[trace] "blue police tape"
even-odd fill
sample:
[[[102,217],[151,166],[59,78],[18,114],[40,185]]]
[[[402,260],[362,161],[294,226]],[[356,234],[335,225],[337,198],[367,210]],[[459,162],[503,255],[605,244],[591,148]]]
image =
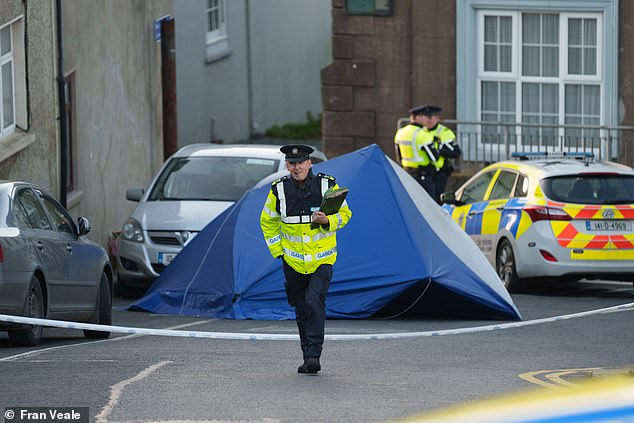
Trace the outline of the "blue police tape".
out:
[[[298,335],[286,334],[267,334],[191,331],[103,325],[26,317],[0,314],[0,321],[13,323],[37,325],[69,329],[101,331],[129,334],[216,339],[241,340],[295,341],[299,339]],[[525,321],[462,328],[416,332],[404,332],[373,334],[325,334],[325,340],[378,340],[463,334],[498,330],[528,326],[545,323],[565,320],[593,315],[634,309],[634,302],[620,305],[582,312]]]

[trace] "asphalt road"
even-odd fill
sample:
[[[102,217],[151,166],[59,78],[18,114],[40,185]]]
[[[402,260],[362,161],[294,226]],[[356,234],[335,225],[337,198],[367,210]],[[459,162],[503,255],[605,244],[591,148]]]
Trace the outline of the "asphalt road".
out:
[[[296,374],[301,357],[298,341],[249,341],[185,338],[115,334],[105,341],[86,341],[80,331],[46,328],[43,343],[36,349],[10,347],[5,334],[0,335],[0,410],[11,407],[89,407],[91,421],[134,422],[160,421],[267,422],[385,422],[469,401],[522,390],[556,388],[605,371],[634,364],[634,311],[630,309],[500,330],[445,336],[423,336],[397,340],[327,341],[322,358],[323,371],[317,376]],[[525,321],[598,309],[634,302],[634,289],[630,283],[581,283],[512,297]],[[128,301],[116,299],[113,325],[205,331],[294,334],[297,330],[293,321],[234,321],[122,311]],[[388,320],[328,320],[327,334],[418,332],[504,323],[505,322],[421,318]]]

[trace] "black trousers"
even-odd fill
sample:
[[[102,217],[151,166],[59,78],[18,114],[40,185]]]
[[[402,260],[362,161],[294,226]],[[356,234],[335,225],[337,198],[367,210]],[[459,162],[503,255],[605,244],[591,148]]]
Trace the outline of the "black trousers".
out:
[[[434,186],[434,198],[438,204],[441,204],[440,195],[445,192],[450,173],[444,170],[442,170],[434,174],[433,180]]]
[[[302,274],[297,272],[284,261],[283,268],[286,281],[285,288],[289,304],[295,308],[297,325],[299,332],[301,347],[304,359],[315,357],[320,358],[323,347],[326,315],[325,308],[325,300],[333,273],[332,265],[326,264],[319,266],[313,274]]]
[[[435,179],[433,173],[427,173],[421,168],[413,168],[405,167],[406,172],[412,176],[426,191],[432,198],[438,202],[439,196],[441,194],[437,194],[436,189]]]

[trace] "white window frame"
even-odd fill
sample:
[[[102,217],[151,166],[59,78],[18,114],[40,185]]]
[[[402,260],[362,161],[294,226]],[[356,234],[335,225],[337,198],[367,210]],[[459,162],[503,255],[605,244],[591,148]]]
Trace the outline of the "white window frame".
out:
[[[519,35],[515,29],[518,25],[517,20],[518,18],[517,13],[513,12],[502,11],[480,10],[477,15],[477,32],[478,54],[478,75],[479,79],[483,77],[491,78],[493,80],[500,80],[506,78],[515,78],[517,75],[518,52],[516,47],[519,41]],[[511,17],[511,25],[513,29],[512,36],[511,72],[500,72],[484,71],[484,26],[485,16],[497,16]]]
[[[551,10],[540,12],[519,10],[515,11],[489,9],[477,11],[477,41],[478,45],[477,74],[475,91],[477,95],[477,119],[481,121],[482,111],[482,82],[515,82],[515,113],[517,122],[522,122],[522,83],[553,84],[558,84],[558,124],[565,125],[565,85],[598,85],[600,90],[600,106],[599,124],[603,125],[605,121],[605,84],[602,67],[604,55],[603,24],[603,17],[601,13],[571,12],[562,12]],[[559,77],[522,76],[522,53],[521,24],[523,13],[555,13],[559,15]],[[568,23],[570,18],[589,19],[596,19],[597,23],[596,33],[597,37],[596,54],[597,69],[595,75],[576,75],[568,73]],[[513,29],[512,40],[513,44],[511,57],[513,61],[510,72],[493,72],[484,70],[484,24],[486,16],[511,16]],[[561,128],[559,136],[563,136],[563,128]],[[518,126],[516,136],[521,132]]]
[[[597,28],[598,40],[598,69],[601,81],[601,125],[613,126],[618,125],[622,122],[623,114],[619,104],[618,86],[619,78],[619,5],[622,0],[519,0],[460,0],[456,5],[456,119],[463,122],[479,121],[481,116],[481,97],[480,88],[481,84],[478,63],[480,57],[479,46],[483,44],[478,42],[479,12],[483,11],[493,14],[504,12],[551,13],[581,16],[586,13],[601,15],[601,27]],[[462,151],[466,160],[476,159],[489,150],[477,141]],[[607,137],[602,143],[601,154],[613,151],[620,141],[613,139],[609,149]],[[461,125],[463,131],[478,132],[479,126],[465,123]],[[567,83],[580,83],[584,76],[573,75]],[[561,103],[564,108],[566,103]]]
[[[2,55],[0,55],[0,137],[4,137],[11,134],[15,131],[16,123],[16,106],[15,83],[16,79],[15,74],[16,70],[14,60],[14,43],[13,41],[15,37],[13,25],[10,23],[1,27],[0,28],[1,31],[8,27],[10,36],[10,47],[9,52]],[[7,87],[3,86],[2,68],[7,65],[9,63],[11,70],[11,103],[13,119],[12,124],[5,126],[4,117],[4,92]]]
[[[228,32],[228,15],[227,0],[217,0],[217,7],[209,7],[209,0],[206,0],[204,13],[205,25],[206,59],[208,63],[212,62],[227,56],[231,53]],[[218,27],[210,31],[209,26],[210,14],[214,12],[218,12],[220,17]]]

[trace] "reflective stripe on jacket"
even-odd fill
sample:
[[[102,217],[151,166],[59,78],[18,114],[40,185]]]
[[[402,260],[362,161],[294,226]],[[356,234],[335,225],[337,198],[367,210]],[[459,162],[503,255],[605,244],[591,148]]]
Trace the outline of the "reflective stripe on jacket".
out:
[[[441,170],[446,165],[446,157],[458,157],[460,153],[460,150],[455,140],[455,135],[452,130],[443,125],[439,124],[432,130],[424,128],[421,135],[422,139],[421,148],[424,155],[429,157],[429,161],[435,166],[436,170]],[[456,154],[445,154],[445,151],[454,151],[455,150]]]
[[[328,216],[329,225],[321,225],[315,229],[311,229],[311,216],[313,211],[318,209],[323,195],[329,187],[338,187],[334,179],[330,176],[322,174],[314,175],[310,171],[306,184],[302,187],[289,176],[279,179],[272,184],[260,217],[260,224],[268,247],[273,257],[284,255],[284,260],[297,272],[305,274],[313,273],[322,264],[335,264],[337,254],[336,231],[346,225],[352,214],[345,200],[338,213]]]

